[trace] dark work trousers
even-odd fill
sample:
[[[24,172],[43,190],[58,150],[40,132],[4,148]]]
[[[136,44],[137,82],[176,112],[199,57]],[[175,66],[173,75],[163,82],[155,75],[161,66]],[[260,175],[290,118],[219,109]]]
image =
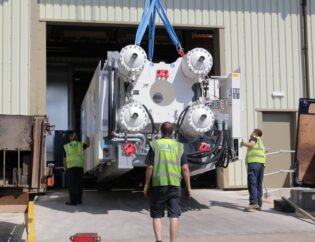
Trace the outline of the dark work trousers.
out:
[[[264,174],[264,164],[258,163],[248,163],[248,170],[247,168],[248,176],[248,181],[249,199],[250,204],[257,204],[262,207],[262,200],[263,190],[262,185]]]
[[[82,198],[83,180],[83,168],[77,167],[72,167],[74,168],[67,169],[67,178],[69,194],[71,203],[77,203],[82,202]]]

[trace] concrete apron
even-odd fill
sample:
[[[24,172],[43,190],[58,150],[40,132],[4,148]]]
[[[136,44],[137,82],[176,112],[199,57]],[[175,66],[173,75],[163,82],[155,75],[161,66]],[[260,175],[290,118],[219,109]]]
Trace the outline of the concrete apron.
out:
[[[47,192],[47,195],[38,197],[35,203],[35,228],[37,241],[69,241],[69,237],[77,233],[98,233],[103,241],[128,242],[135,241],[139,242],[154,241],[151,219],[149,215],[149,202],[144,199],[141,192],[129,191],[114,191],[108,192],[84,191],[83,205],[73,206],[64,205],[68,198],[67,191],[60,191]],[[265,203],[261,212],[257,211],[248,213],[243,211],[244,207],[248,205],[248,193],[244,191],[195,190],[193,190],[193,198],[189,200],[182,198],[182,214],[180,221],[179,241],[191,242],[200,241],[275,241],[313,241],[315,234],[315,226],[310,222],[301,220],[293,215],[274,211],[271,203]],[[169,241],[168,228],[168,219],[163,218],[163,241]]]

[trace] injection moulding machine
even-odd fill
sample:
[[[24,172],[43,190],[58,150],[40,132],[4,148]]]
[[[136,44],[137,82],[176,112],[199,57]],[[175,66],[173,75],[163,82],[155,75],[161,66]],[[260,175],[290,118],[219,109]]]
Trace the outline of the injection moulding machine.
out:
[[[136,167],[145,167],[145,158],[149,149],[149,141],[158,137],[160,125],[167,120],[175,124],[175,138],[184,144],[192,176],[214,169],[219,166],[227,167],[231,160],[237,159],[238,155],[239,140],[241,133],[240,73],[232,73],[226,77],[208,77],[213,64],[212,56],[206,49],[196,48],[190,51],[183,57],[178,58],[174,63],[168,64],[163,62],[155,63],[148,60],[146,53],[142,48],[136,45],[128,45],[119,52],[108,52],[107,59],[103,65],[100,61],[96,69],[92,80],[81,107],[81,131],[83,140],[89,135],[92,146],[85,151],[85,171],[89,171],[96,175],[98,182],[109,182]]]

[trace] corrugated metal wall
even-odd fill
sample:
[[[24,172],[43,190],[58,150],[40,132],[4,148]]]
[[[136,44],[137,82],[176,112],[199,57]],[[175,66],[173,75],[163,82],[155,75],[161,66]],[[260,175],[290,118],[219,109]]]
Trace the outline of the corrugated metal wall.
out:
[[[298,98],[303,95],[303,82],[301,32],[300,0],[175,0],[166,0],[165,2],[170,19],[175,26],[195,26],[223,27],[225,35],[224,43],[225,47],[225,72],[231,72],[237,68],[241,68],[242,78],[243,104],[243,131],[245,137],[257,124],[257,117],[255,109],[297,109]],[[0,25],[0,69],[1,87],[0,113],[27,113],[29,109],[29,54],[29,0],[22,1],[14,0],[0,0],[0,17],[3,21]],[[39,0],[40,8],[40,20],[45,21],[57,21],[137,24],[141,17],[145,0]],[[309,27],[311,93],[314,97],[315,89],[314,81],[315,77],[315,1],[308,1]],[[229,178],[231,185],[237,185],[245,184],[245,169],[243,164],[235,163],[229,169]],[[283,98],[272,98],[272,91],[281,91],[285,94]]]
[[[302,75],[300,22],[300,0],[197,0],[193,1],[185,0],[176,1],[168,0],[165,3],[169,17],[174,25],[201,26],[221,26],[225,28],[225,49],[226,71],[230,72],[240,67],[243,80],[243,90],[247,92],[244,98],[244,106],[247,110],[248,116],[244,119],[246,128],[252,129],[256,124],[254,112],[255,108],[270,109],[293,109],[297,107],[297,99],[303,94]],[[137,24],[142,16],[144,0],[109,0],[105,1],[99,0],[90,1],[78,0],[40,0],[40,19],[51,21],[74,21]],[[309,1],[313,26],[309,24],[309,30],[312,34],[309,41],[311,46],[314,35],[315,18],[314,7],[315,3]],[[284,98],[272,98],[272,91],[283,91],[285,94]],[[309,48],[314,52],[315,48]]]
[[[299,97],[303,95],[303,81],[302,61],[300,2],[299,0],[211,0],[182,0],[178,1],[168,0],[165,3],[168,15],[174,25],[199,26],[214,26],[224,27],[225,38],[224,42],[225,48],[225,71],[231,72],[239,68],[241,69],[242,77],[243,105],[244,109],[243,120],[243,131],[246,137],[257,124],[257,117],[255,109],[296,109]],[[143,12],[144,1],[127,0],[113,0],[103,1],[99,0],[89,1],[59,1],[41,0],[40,5],[40,16],[42,20],[120,23],[138,23]],[[310,5],[309,9],[311,13],[309,30],[311,34],[310,39],[311,80],[314,80],[315,62],[313,58],[315,54],[314,42],[315,34],[315,3],[309,0]],[[238,162],[231,165],[229,169],[229,184],[237,186],[246,184],[244,163]],[[281,91],[285,94],[283,98],[272,98],[273,91]],[[312,93],[315,93],[315,86],[312,82]]]
[[[29,62],[30,58],[29,54],[30,50],[30,32],[29,1],[13,0],[0,0],[0,114],[29,114],[30,108],[29,71]]]

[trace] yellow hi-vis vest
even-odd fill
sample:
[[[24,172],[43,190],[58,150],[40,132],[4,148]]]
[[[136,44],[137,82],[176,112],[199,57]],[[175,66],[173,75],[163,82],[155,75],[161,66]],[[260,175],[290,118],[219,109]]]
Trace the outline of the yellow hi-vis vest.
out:
[[[150,144],[154,152],[154,161],[152,181],[152,187],[161,186],[175,186],[180,187],[181,179],[181,158],[183,154],[184,150],[184,146],[180,143],[173,139],[164,138],[152,141]]]
[[[246,156],[246,163],[260,163],[264,164],[266,161],[265,147],[260,137],[256,137],[257,139],[257,141],[253,148],[248,148]]]
[[[63,146],[66,152],[66,163],[67,169],[75,167],[79,167],[83,168],[84,157],[83,150],[83,145],[81,142],[75,141],[71,141],[71,142]]]

